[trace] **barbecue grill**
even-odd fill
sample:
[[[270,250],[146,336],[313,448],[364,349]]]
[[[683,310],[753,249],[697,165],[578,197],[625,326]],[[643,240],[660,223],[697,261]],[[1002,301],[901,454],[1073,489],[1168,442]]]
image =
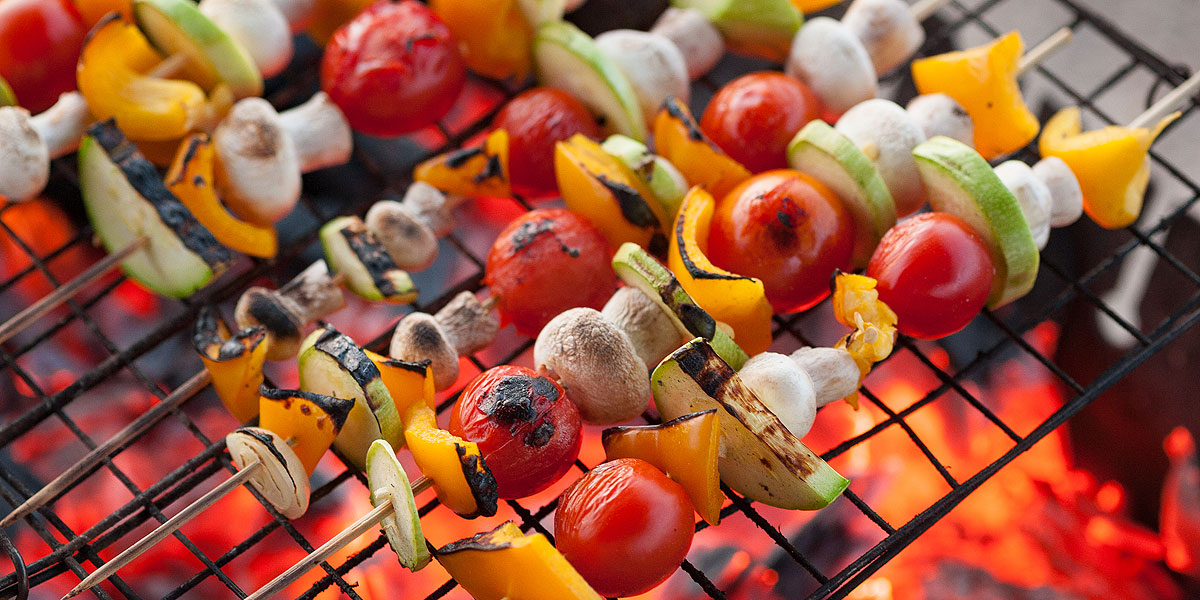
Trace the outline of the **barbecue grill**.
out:
[[[1142,222],[1119,233],[1104,259],[1082,273],[1053,253],[1044,254],[1036,291],[1008,310],[982,313],[988,338],[975,357],[951,372],[923,346],[902,337],[895,353],[910,353],[940,380],[940,386],[905,406],[893,406],[864,386],[861,398],[887,416],[864,432],[841,442],[822,456],[829,461],[892,427],[901,428],[946,482],[950,491],[906,523],[886,521],[852,482],[839,503],[861,513],[878,529],[881,540],[836,572],[824,571],[751,503],[724,487],[732,503],[722,511],[723,518],[741,512],[812,578],[805,585],[809,598],[844,598],[999,471],[1200,320],[1200,277],[1157,241],[1200,197],[1200,184],[1179,169],[1180,157],[1162,150],[1150,152],[1155,168],[1152,186],[1166,183],[1185,189],[1190,198],[1154,222]],[[65,316],[42,319],[32,330],[0,347],[0,377],[26,385],[34,399],[12,409],[0,424],[0,453],[48,421],[59,421],[89,450],[98,444],[65,409],[88,392],[117,377],[128,378],[159,399],[184,382],[186,371],[153,376],[143,367],[146,356],[174,352],[176,362],[198,364],[185,343],[198,309],[207,304],[230,305],[251,283],[265,279],[279,287],[311,259],[318,226],[337,214],[361,213],[376,199],[401,196],[413,164],[482,132],[502,103],[522,88],[476,78],[471,81],[472,102],[430,131],[398,141],[359,139],[352,164],[307,176],[302,204],[280,227],[280,258],[242,262],[208,288],[123,332],[119,342],[97,322],[96,310],[122,285],[120,277],[68,301]],[[51,502],[8,530],[31,527],[50,550],[41,556],[22,555],[1,531],[0,546],[11,557],[15,570],[0,577],[0,597],[38,597],[38,586],[67,571],[81,578],[103,563],[98,554],[144,524],[165,521],[173,511],[166,507],[197,489],[209,489],[214,475],[235,472],[221,438],[194,422],[186,405],[167,415],[202,446],[204,450],[148,485],[140,485],[110,458],[87,474],[108,471],[134,496],[85,530],[70,529]],[[1081,37],[1075,44],[1104,44],[1124,54],[1109,73],[1086,87],[1069,82],[1073,79],[1043,65],[1031,77],[1105,122],[1116,122],[1096,101],[1113,88],[1137,95],[1147,105],[1189,75],[1089,8],[1084,0],[1052,0],[1066,20],[1037,26],[1070,26]],[[1101,312],[1135,339],[1133,346],[1089,381],[1081,383],[1028,341],[1024,334],[1077,303]],[[954,395],[1011,439],[1011,449],[978,472],[953,474],[906,420],[918,410]],[[1022,436],[965,383],[1005,356],[1022,354],[1046,367],[1068,393],[1064,405]],[[1093,283],[1111,276],[1138,247],[1147,248],[1189,285],[1175,291],[1176,306],[1163,321],[1136,327],[1092,290]],[[472,223],[465,222],[443,242],[437,275],[421,274],[422,298],[410,308],[433,313],[460,291],[481,289],[487,242],[473,243],[463,236]],[[181,531],[174,535],[204,566],[164,596],[185,597],[202,583],[214,579],[240,598],[252,590],[243,589],[221,569],[279,529],[306,553],[325,540],[309,538],[259,498],[272,521],[216,557],[205,553]],[[78,322],[106,356],[61,389],[46,389],[17,360],[56,340],[61,331]],[[1002,13],[1016,0],[953,1],[926,24],[928,39],[921,56],[964,46],[961,34],[1002,34]],[[287,74],[268,83],[267,99],[280,108],[296,104],[315,90],[319,49],[302,46]],[[8,236],[32,263],[0,283],[0,292],[10,291],[26,278],[44,277],[58,286],[48,263],[91,241],[87,227],[61,247],[39,254],[5,222],[0,237]],[[373,542],[340,563],[322,563],[323,576],[300,597],[311,599],[329,588],[359,599],[350,571],[386,546],[385,536],[377,532]],[[0,455],[0,501],[11,507],[19,504],[43,485],[10,456]],[[82,214],[73,157],[55,162],[47,195],[78,219]],[[775,347],[789,350],[809,342],[806,315],[795,315],[774,317]],[[737,73],[765,65],[745,59],[727,58],[714,74],[694,84],[701,102]],[[331,493],[343,486],[366,492],[366,478],[342,469],[342,473],[312,488],[312,507],[338,501]],[[542,522],[556,506],[508,500],[522,528],[553,536]],[[479,370],[516,359],[533,345],[523,337],[501,352],[469,358]],[[727,597],[716,579],[700,565],[685,561],[680,568],[711,598]],[[108,581],[123,597],[138,598],[140,593],[117,573]],[[883,90],[911,88],[905,68],[885,79]],[[389,325],[365,345],[383,351],[392,330]],[[430,599],[444,596],[457,584],[451,579],[427,594]],[[90,590],[100,598],[112,598],[109,586]],[[1036,158],[1036,148],[1025,148],[1017,158]],[[1195,98],[1184,107],[1185,119],[1196,110]],[[437,507],[435,499],[419,509],[423,516]],[[72,494],[78,483],[58,493],[57,500]],[[437,407],[443,413],[454,401],[450,396]],[[593,465],[576,462],[580,473]],[[528,211],[531,203],[515,200]]]

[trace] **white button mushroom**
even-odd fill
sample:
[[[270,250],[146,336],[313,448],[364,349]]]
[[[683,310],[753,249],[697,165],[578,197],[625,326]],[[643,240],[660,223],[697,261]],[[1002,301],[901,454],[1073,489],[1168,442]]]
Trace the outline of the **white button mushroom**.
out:
[[[785,67],[786,73],[801,80],[819,97],[826,108],[835,113],[840,113],[865,100],[876,97],[877,91],[877,81],[874,68],[867,51],[857,37],[846,27],[836,20],[825,17],[817,17],[804,24],[795,36]]]
[[[664,358],[682,345],[683,341],[673,321],[657,303],[638,288],[629,285],[618,289],[602,309],[602,315],[626,334],[631,341],[639,357],[648,368],[653,368]]]
[[[557,378],[571,400],[576,404],[584,421],[591,424],[604,425],[626,421],[636,417],[644,411],[650,398],[649,380],[644,363],[639,359],[629,338],[596,310],[589,308],[573,308],[559,314],[546,325],[539,334],[534,345],[534,361],[537,368]]]
[[[917,211],[925,202],[925,189],[912,154],[913,149],[926,139],[921,129],[900,106],[887,99],[870,99],[855,106],[845,113],[834,128],[858,145],[865,155],[875,163],[895,202],[898,216],[903,217]]]
[[[267,360],[278,361],[296,356],[300,350],[305,324],[302,314],[303,310],[295,301],[272,290],[256,286],[248,289],[243,293],[235,307],[235,320],[239,328],[263,326],[267,333]]]
[[[1009,160],[995,167],[994,171],[1001,181],[1017,199],[1038,249],[1043,249],[1048,241],[1050,227],[1051,193],[1048,187],[1036,176],[1028,165],[1018,160]]]
[[[272,2],[283,16],[293,33],[300,33],[307,29],[315,9],[317,0],[272,0]]]
[[[430,360],[436,389],[443,390],[453,385],[459,374],[459,356],[479,351],[492,343],[499,328],[499,322],[490,309],[484,305],[470,292],[462,292],[434,316],[424,313],[412,313],[401,320],[392,336],[389,352],[392,357],[409,361]]]
[[[1078,180],[1067,164],[1058,157],[1048,157],[1041,160],[1032,167],[1034,175],[1046,185],[1051,197],[1050,226],[1056,228],[1068,226],[1078,220],[1082,214],[1082,193]]]
[[[907,3],[901,0],[853,0],[842,19],[842,23],[859,38],[871,58],[877,75],[881,76],[908,61],[924,42],[925,36],[923,29]]]
[[[499,321],[490,307],[479,301],[475,294],[469,291],[463,291],[433,316],[440,325],[459,355],[466,355],[481,351],[494,341],[499,329]]]
[[[800,439],[812,428],[816,412],[816,397],[813,383],[808,374],[787,356],[778,353],[764,352],[749,359],[737,373],[741,380],[793,435]]]
[[[314,322],[336,312],[345,306],[344,290],[331,278],[326,261],[319,259],[278,290],[279,294],[293,301],[299,309],[298,316],[303,323]]]
[[[932,138],[940,135],[952,138],[974,148],[974,125],[969,115],[957,101],[944,93],[919,95],[909,102],[906,108],[909,115],[925,134],[926,138]]]
[[[86,102],[77,91],[60,95],[57,103],[35,117],[22,107],[0,107],[0,172],[0,195],[12,201],[22,201],[34,197],[44,189],[49,177],[49,161],[74,152],[91,118]]]
[[[348,160],[353,145],[348,123],[337,107],[321,92],[304,104],[280,115],[267,101],[260,98],[246,98],[238,101],[212,135],[217,159],[217,185],[226,204],[243,218],[262,225],[272,224],[288,214],[299,199],[301,188],[301,173]]]
[[[428,183],[422,182],[413,182],[406,191],[401,203],[427,226],[438,238],[447,235],[455,228],[456,224],[453,213],[454,208],[465,200],[464,196],[453,194],[447,195]]]
[[[711,71],[725,54],[724,40],[719,31],[699,10],[670,7],[660,16],[650,31],[662,35],[669,39],[678,47],[686,63],[688,78],[694,80]]]
[[[815,404],[818,408],[844,398],[856,392],[859,386],[860,371],[852,356],[843,348],[819,347],[802,347],[791,354],[790,358],[808,374],[814,387],[815,395]]]
[[[198,5],[199,10],[240,45],[252,59],[264,78],[276,75],[283,71],[291,60],[293,54],[292,29],[284,15],[272,0],[204,0]]]
[[[368,211],[364,221],[367,228],[383,246],[399,268],[406,270],[418,271],[426,268],[436,260],[438,253],[438,241],[432,230],[414,215],[403,203],[392,200],[382,200],[375,203]]]
[[[595,38],[596,45],[604,54],[614,61],[631,84],[646,122],[650,124],[667,97],[674,96],[684,103],[688,101],[690,89],[686,63],[680,49],[668,38],[659,34],[626,29],[607,31]]]

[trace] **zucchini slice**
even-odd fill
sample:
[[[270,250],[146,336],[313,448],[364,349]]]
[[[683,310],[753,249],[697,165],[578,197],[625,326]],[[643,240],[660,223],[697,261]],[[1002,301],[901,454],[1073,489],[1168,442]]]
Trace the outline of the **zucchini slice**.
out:
[[[258,68],[246,51],[232,38],[199,10],[196,3],[189,0],[137,0],[132,7],[137,25],[154,47],[166,56],[181,54],[187,58],[187,71],[201,86],[210,91],[219,84],[226,83],[236,98],[260,96],[263,90],[263,80]]]
[[[408,273],[399,267],[383,245],[367,230],[362,220],[355,216],[343,216],[331,220],[320,229],[320,236],[330,272],[343,274],[346,279],[346,286],[357,295],[369,300],[379,300],[400,304],[412,302],[419,295]]]
[[[366,471],[372,506],[376,506],[387,497],[392,505],[394,512],[380,523],[392,549],[402,565],[412,571],[420,570],[430,562],[432,557],[425,540],[410,482],[391,445],[386,440],[376,440],[371,444],[366,457]]]

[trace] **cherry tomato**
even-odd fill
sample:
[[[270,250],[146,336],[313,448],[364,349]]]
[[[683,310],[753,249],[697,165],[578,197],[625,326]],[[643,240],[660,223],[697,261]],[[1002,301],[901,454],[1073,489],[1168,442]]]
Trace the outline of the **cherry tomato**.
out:
[[[38,113],[50,107],[61,94],[76,89],[75,69],[87,30],[78,11],[70,0],[2,0],[0,4],[0,74],[11,86],[21,106],[33,113]]]
[[[581,420],[577,409],[556,382],[525,367],[502,365],[488,370],[481,374],[464,389],[451,412],[448,430],[464,439],[477,443],[498,485],[499,498],[522,498],[543,490],[559,479],[570,469],[581,448]]]
[[[561,497],[555,516],[555,545],[598,594],[605,596],[625,597],[646,592],[665,581],[686,557],[694,532],[693,508],[683,488],[647,462],[638,459],[626,458],[601,464],[572,485]]]
[[[829,294],[829,280],[835,269],[849,270],[855,233],[853,219],[833,192],[809,176],[790,170],[773,170],[755,176],[736,187],[716,206],[709,238],[709,258],[718,266],[741,275],[756,277],[763,281],[767,297],[776,312],[782,313],[806,310]]]
[[[466,73],[462,58],[448,28],[424,4],[411,0],[393,3],[388,0],[379,0],[336,31],[325,51],[321,69],[322,88],[341,109],[354,129],[371,135],[392,136],[411,132],[431,124],[445,115],[453,105],[464,85]]]
[[[577,132],[598,140],[602,132],[593,117],[582,103],[565,92],[550,88],[534,88],[515,97],[497,114],[494,123],[495,127],[505,129],[509,135],[509,164],[511,184],[516,192],[531,197],[537,197],[556,194],[557,190],[554,168],[554,150],[556,142],[564,141]]]
[[[940,338],[961,330],[977,315],[987,300],[993,279],[993,263],[985,243],[961,219],[945,213],[924,213],[901,222],[887,232],[876,249],[868,265],[867,274],[877,280],[879,296],[898,316],[897,330],[910,336],[927,339]]]
[[[610,263],[611,253],[603,235],[587,220],[569,211],[561,209],[538,209],[524,214],[513,221],[500,233],[488,254],[485,281],[493,295],[497,297],[502,323],[512,322],[519,334],[535,337],[544,325],[560,312],[573,307],[589,307],[600,310],[617,288],[616,279]]]
[[[798,131],[810,121],[820,117],[822,108],[818,98],[799,80],[777,72],[758,72],[741,76],[722,87],[713,97],[703,114],[700,124],[702,131],[727,154],[755,173],[787,166],[786,153],[787,145]]]

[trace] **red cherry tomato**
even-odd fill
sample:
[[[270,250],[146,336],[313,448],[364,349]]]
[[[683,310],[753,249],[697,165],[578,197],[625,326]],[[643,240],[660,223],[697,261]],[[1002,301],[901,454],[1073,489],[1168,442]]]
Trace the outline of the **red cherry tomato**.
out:
[[[466,73],[462,58],[448,28],[424,5],[413,0],[396,1],[378,0],[336,31],[326,49],[321,68],[321,87],[341,109],[354,129],[371,135],[392,136],[411,132],[431,124],[445,115],[453,105],[464,85]]]
[[[686,557],[694,532],[693,507],[684,489],[650,464],[639,459],[625,458],[601,464],[575,483],[561,497],[555,516],[555,545],[598,594],[605,596],[625,597],[646,592],[665,581]]]
[[[755,176],[736,187],[716,206],[709,238],[709,257],[716,265],[741,275],[756,277],[763,281],[767,297],[776,312],[782,313],[806,310],[829,294],[829,280],[835,269],[849,270],[855,233],[853,219],[833,192],[809,176],[790,170],[773,170]]]
[[[741,76],[722,87],[713,97],[703,114],[700,124],[702,131],[727,154],[755,173],[787,166],[786,153],[787,145],[798,131],[810,121],[820,117],[822,108],[818,98],[798,80],[778,72],[759,72]]]
[[[556,142],[565,140],[575,133],[581,133],[594,139],[600,139],[601,131],[593,117],[582,103],[565,92],[550,88],[534,88],[515,97],[500,110],[494,121],[495,127],[505,129],[509,135],[509,165],[511,182],[515,192],[531,197],[537,197],[556,194],[557,189],[554,168],[554,150]]]
[[[898,316],[897,330],[910,336],[927,339],[940,338],[961,330],[977,315],[987,300],[993,278],[993,263],[985,243],[961,219],[945,213],[924,213],[901,222],[885,234],[870,260],[866,273],[877,280],[879,296]]]
[[[581,448],[581,420],[577,409],[557,383],[525,367],[502,365],[488,370],[481,374],[464,389],[451,412],[448,431],[465,439],[477,443],[498,485],[499,498],[522,498],[543,490],[559,479],[570,469]]]
[[[485,281],[493,295],[497,297],[502,323],[512,322],[519,333],[533,338],[557,314],[571,307],[589,307],[600,310],[617,288],[616,279],[610,263],[611,253],[603,235],[587,220],[569,211],[561,209],[538,209],[524,214],[513,221],[500,233],[488,254]]]
[[[75,69],[87,29],[78,11],[70,0],[2,0],[0,4],[0,75],[10,84],[20,104],[34,114],[49,108],[61,94],[76,89]]]

